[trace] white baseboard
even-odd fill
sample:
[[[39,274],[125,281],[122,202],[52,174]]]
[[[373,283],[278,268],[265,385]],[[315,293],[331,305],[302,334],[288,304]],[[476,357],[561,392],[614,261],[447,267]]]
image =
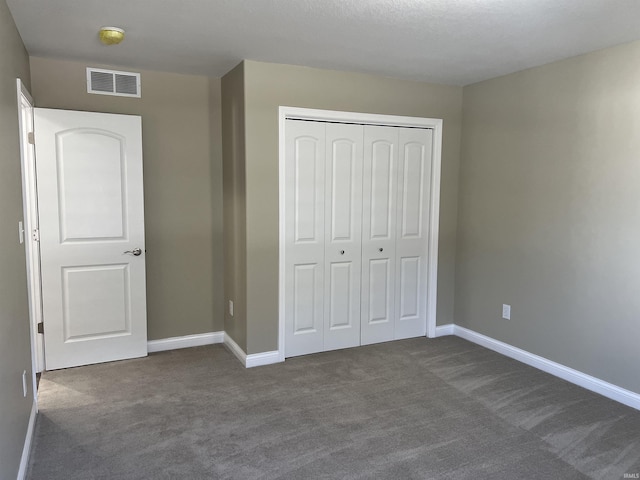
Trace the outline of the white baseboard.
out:
[[[254,367],[267,365],[281,362],[280,358],[279,351],[271,351],[267,352],[262,352],[260,353],[247,355],[245,364],[246,368],[250,368]]]
[[[460,326],[454,325],[453,330],[455,335],[519,361],[589,390],[636,409],[640,410],[640,394],[625,389],[539,356]]]
[[[37,403],[33,401],[30,415],[23,449],[17,477],[17,480],[24,480],[27,472],[31,446],[34,434],[35,424],[37,413]]]
[[[239,360],[246,368],[246,363],[247,355],[238,344],[234,341],[232,337],[225,333],[224,336],[224,343]]]
[[[267,365],[281,362],[279,351],[275,351],[263,352],[255,354],[251,354],[247,355],[233,339],[227,334],[224,335],[224,343],[246,368],[250,368],[254,367]]]
[[[175,337],[148,341],[147,348],[149,353],[185,348],[214,344],[224,343],[240,361],[247,368],[266,365],[281,362],[280,356],[278,351],[273,351],[247,355],[230,336],[223,331]]]
[[[156,340],[147,341],[147,348],[149,353],[200,346],[214,344],[224,342],[224,331],[218,332],[211,332],[200,334],[189,335],[178,337],[173,337]]]
[[[454,331],[455,325],[453,324],[447,324],[445,325],[437,326],[435,330],[435,338],[443,336],[454,335]]]

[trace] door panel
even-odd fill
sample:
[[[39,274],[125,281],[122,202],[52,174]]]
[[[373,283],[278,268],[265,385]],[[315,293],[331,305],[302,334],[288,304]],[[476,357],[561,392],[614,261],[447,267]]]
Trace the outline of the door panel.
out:
[[[325,200],[325,125],[319,123],[292,121],[288,120],[286,124],[285,167],[285,233],[285,353],[287,357],[323,351],[324,335],[324,282]]]
[[[401,234],[402,238],[422,238],[423,202],[422,198],[425,162],[425,145],[416,141],[410,141],[404,145],[402,170],[403,176],[402,195],[400,207],[402,214]]]
[[[319,211],[318,201],[324,197],[324,185],[318,185],[319,180],[323,179],[324,159],[320,157],[324,149],[324,145],[319,144],[323,139],[311,136],[300,136],[294,140],[293,170],[295,177],[293,196],[294,201],[293,206],[294,215],[293,220],[296,243],[305,243],[318,244],[323,241],[324,226],[322,221],[324,217],[323,212]]]
[[[100,242],[107,239],[115,239],[122,240],[126,238],[126,217],[127,209],[123,170],[125,143],[125,138],[106,131],[97,131],[83,128],[69,130],[58,134],[56,139],[58,180],[60,199],[60,217],[62,241],[84,240]],[[91,152],[91,162],[86,159],[87,152]]]
[[[369,324],[392,323],[393,321],[391,305],[393,298],[391,294],[392,286],[391,280],[392,274],[390,267],[391,261],[388,257],[384,259],[371,259],[369,262],[369,278],[368,287],[369,291],[376,294],[369,294],[368,312],[369,314],[367,318]]]
[[[328,320],[330,321],[329,330],[331,331],[344,328],[353,328],[357,320],[353,315],[353,311],[351,303],[352,295],[351,291],[353,278],[352,273],[352,262],[336,262],[331,264],[330,282],[331,288],[329,301],[330,309]]]
[[[141,118],[136,116],[40,109],[35,109],[36,161],[38,192],[46,366],[47,370],[143,356],[147,353],[146,301],[144,243],[144,221],[142,176]],[[133,256],[123,253],[139,247],[141,255]]]
[[[360,200],[356,198],[356,186],[354,182],[354,175],[358,165],[357,151],[360,147],[354,139],[344,138],[337,138],[331,142],[330,160],[331,164],[328,170],[331,179],[330,198],[331,210],[330,214],[331,224],[331,241],[353,241],[353,237],[357,232],[356,218],[351,215],[358,212],[358,204]]]
[[[400,322],[407,319],[411,320],[420,316],[421,312],[419,299],[421,290],[420,273],[420,257],[402,257],[399,262],[400,270],[400,282],[399,287],[400,309],[398,318]]]
[[[361,343],[366,344],[394,340],[395,306],[395,243],[397,210],[396,203],[397,192],[398,128],[365,125],[364,132],[362,249],[362,310]]]
[[[96,339],[131,334],[131,321],[129,309],[129,269],[127,264],[120,265],[91,265],[79,267],[63,267],[62,271],[63,279],[62,289],[63,299],[63,337],[65,342],[86,339],[90,337]],[[95,310],[95,303],[106,307],[99,310]]]
[[[398,192],[398,218],[396,244],[396,316],[395,339],[426,335],[427,287],[426,283],[428,240],[430,185],[432,154],[432,130],[399,128]]]
[[[294,335],[313,333],[317,333],[321,331],[322,319],[317,316],[318,309],[316,308],[318,300],[316,297],[318,291],[317,287],[318,277],[322,278],[319,271],[322,267],[317,264],[300,264],[294,266],[294,280],[293,284],[294,312],[293,320],[294,324]]]
[[[362,143],[363,127],[359,125],[333,124],[326,124],[326,188],[325,223],[326,227],[325,244],[325,317],[324,351],[360,345],[361,234],[362,202]]]

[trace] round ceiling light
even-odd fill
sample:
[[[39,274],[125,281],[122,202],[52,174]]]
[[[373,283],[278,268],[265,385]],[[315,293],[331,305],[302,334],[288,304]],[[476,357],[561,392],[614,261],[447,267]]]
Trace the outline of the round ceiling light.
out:
[[[116,27],[102,27],[99,32],[99,38],[101,42],[105,45],[115,45],[120,43],[124,39],[125,33],[123,29]]]

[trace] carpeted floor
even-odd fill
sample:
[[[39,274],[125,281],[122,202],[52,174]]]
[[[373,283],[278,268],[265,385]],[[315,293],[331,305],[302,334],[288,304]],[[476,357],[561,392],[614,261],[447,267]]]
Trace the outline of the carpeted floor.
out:
[[[150,479],[458,479],[619,479],[640,473],[640,412],[582,389],[459,338],[445,337],[432,340],[421,338],[294,358],[281,364],[245,370],[224,346],[217,345],[159,353],[146,358],[44,373],[40,385],[40,406],[28,477],[33,480]]]

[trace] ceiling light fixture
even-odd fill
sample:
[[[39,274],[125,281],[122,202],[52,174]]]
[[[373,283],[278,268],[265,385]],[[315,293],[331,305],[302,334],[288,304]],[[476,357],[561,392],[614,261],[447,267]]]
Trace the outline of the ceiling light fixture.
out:
[[[124,38],[126,32],[122,29],[117,27],[102,27],[99,32],[99,38],[101,42],[105,45],[116,45],[120,43]]]

